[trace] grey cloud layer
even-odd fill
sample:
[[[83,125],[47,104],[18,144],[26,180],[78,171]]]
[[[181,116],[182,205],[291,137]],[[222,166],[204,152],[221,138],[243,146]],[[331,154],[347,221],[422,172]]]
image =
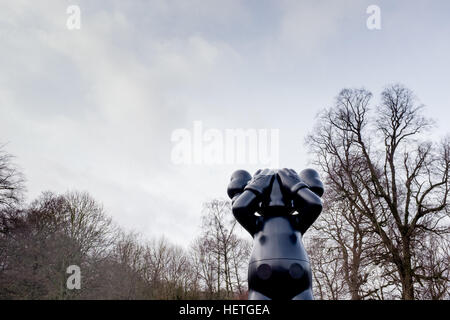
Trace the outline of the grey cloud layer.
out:
[[[181,244],[194,237],[198,226],[202,202],[213,197],[225,197],[225,187],[230,174],[237,166],[175,166],[170,163],[171,131],[178,128],[191,129],[193,120],[202,120],[207,128],[280,128],[280,165],[299,169],[306,165],[307,157],[302,143],[304,135],[311,129],[316,112],[329,104],[343,86],[363,86],[376,91],[389,82],[401,81],[412,87],[439,119],[449,119],[444,101],[449,101],[448,91],[450,63],[443,53],[450,50],[448,39],[450,24],[442,12],[449,12],[449,3],[441,1],[413,6],[410,2],[400,1],[393,5],[388,1],[381,1],[383,30],[372,33],[365,28],[365,9],[370,2],[350,1],[78,1],[82,15],[82,30],[69,32],[66,27],[66,3],[61,1],[19,1],[2,1],[0,5],[0,133],[2,142],[9,142],[8,150],[16,155],[28,178],[29,198],[46,189],[64,192],[67,188],[87,190],[102,201],[118,223],[138,230],[149,236],[165,235]],[[172,224],[176,225],[175,231],[169,231]],[[422,16],[424,20],[412,18]]]

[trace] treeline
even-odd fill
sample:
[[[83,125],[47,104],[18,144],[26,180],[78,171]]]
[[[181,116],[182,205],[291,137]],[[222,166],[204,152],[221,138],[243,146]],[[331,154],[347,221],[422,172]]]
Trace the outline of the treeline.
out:
[[[11,163],[11,157],[2,150],[0,169],[0,299],[233,299],[246,298],[246,273],[250,244],[236,236],[235,224],[230,213],[229,202],[216,200],[205,204],[201,226],[201,233],[187,249],[172,244],[165,238],[146,240],[137,234],[121,230],[104,211],[101,204],[86,192],[68,192],[61,195],[46,191],[30,204],[23,203],[23,177]],[[72,265],[79,266],[81,275],[81,289],[68,289],[67,281],[71,275],[67,268]]]

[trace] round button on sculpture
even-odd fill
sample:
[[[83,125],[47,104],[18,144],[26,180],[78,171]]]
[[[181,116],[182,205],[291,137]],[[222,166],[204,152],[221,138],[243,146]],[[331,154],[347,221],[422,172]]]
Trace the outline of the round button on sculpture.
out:
[[[234,172],[231,177],[227,192],[232,201],[232,211],[235,218],[253,237],[253,250],[250,258],[248,272],[249,300],[274,300],[278,299],[289,300],[313,300],[311,270],[309,260],[302,241],[302,236],[317,218],[322,210],[322,201],[320,197],[324,194],[323,185],[317,172],[312,169],[306,169],[297,174],[293,169],[283,169],[277,170],[265,169],[256,171],[253,177],[246,170],[239,170]]]

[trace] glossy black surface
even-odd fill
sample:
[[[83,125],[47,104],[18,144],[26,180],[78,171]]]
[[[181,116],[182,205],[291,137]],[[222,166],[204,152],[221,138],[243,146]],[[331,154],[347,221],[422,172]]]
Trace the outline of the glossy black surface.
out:
[[[232,200],[232,208],[233,214],[237,220],[253,237],[253,249],[250,260],[248,273],[249,287],[249,299],[288,299],[311,300],[313,297],[311,285],[312,281],[311,270],[308,257],[302,241],[302,236],[317,218],[322,209],[322,202],[320,198],[323,194],[324,190],[318,174],[314,169],[307,169],[298,174],[292,169],[275,170],[265,169],[257,171],[253,177],[247,171],[239,170],[233,173],[228,188],[228,194]]]

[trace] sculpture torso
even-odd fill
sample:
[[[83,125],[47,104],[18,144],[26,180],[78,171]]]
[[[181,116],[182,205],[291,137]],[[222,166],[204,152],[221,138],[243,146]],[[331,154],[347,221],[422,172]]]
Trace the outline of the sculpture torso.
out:
[[[261,231],[257,232],[254,236],[253,249],[250,260],[250,263],[256,261],[266,259],[294,259],[306,261],[309,261],[302,242],[302,236],[300,232],[294,229],[289,216],[272,216],[274,217],[263,218]]]

